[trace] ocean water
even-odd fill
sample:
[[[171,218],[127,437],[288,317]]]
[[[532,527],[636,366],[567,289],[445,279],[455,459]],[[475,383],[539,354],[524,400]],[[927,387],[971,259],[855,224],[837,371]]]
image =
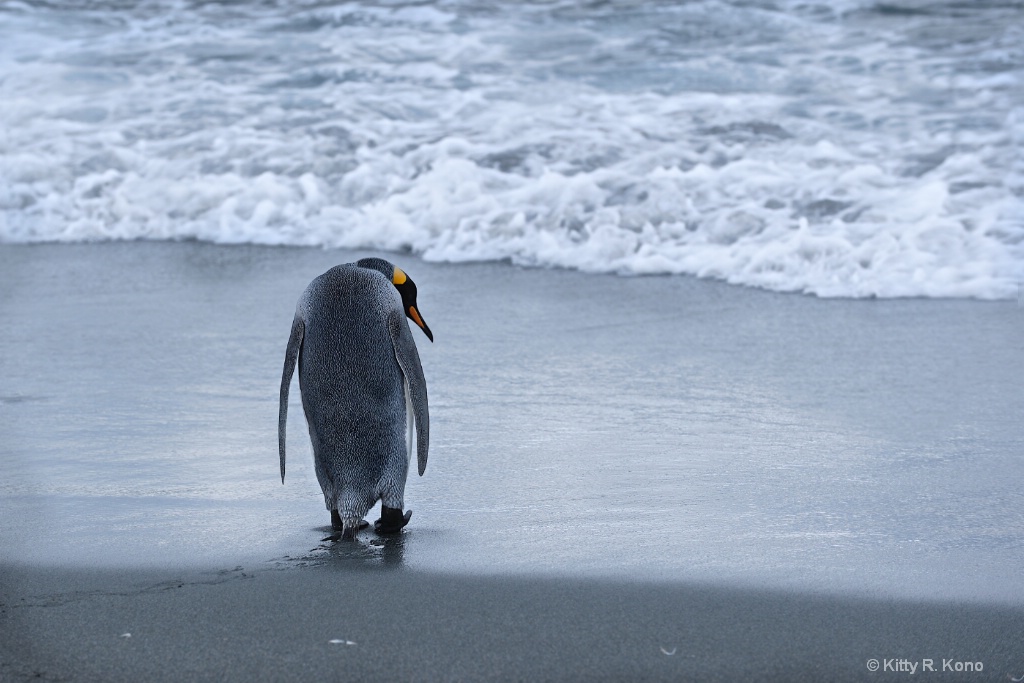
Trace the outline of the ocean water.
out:
[[[745,285],[831,297],[1017,297],[1024,269],[1024,1],[953,2],[841,0],[695,0],[688,2],[350,2],[270,0],[260,2],[0,0],[0,242],[193,239],[223,243],[285,244],[412,251],[434,261],[510,260],[519,264],[625,274],[686,273]]]

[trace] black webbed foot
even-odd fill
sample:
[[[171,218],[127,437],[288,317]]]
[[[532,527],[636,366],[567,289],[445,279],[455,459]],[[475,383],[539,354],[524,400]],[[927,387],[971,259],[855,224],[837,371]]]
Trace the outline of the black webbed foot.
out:
[[[383,535],[394,534],[399,532],[408,524],[412,514],[411,510],[405,512],[404,515],[400,508],[390,508],[382,505],[381,518],[376,521],[374,525],[376,533]]]

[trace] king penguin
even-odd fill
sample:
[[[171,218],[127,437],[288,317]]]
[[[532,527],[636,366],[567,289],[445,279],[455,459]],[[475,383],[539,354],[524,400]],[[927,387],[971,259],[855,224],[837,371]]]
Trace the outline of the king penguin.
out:
[[[411,510],[403,514],[405,485],[412,449],[414,426],[419,475],[423,476],[428,458],[429,426],[427,391],[418,351],[406,318],[411,319],[433,342],[433,335],[417,309],[417,286],[405,272],[382,258],[369,258],[332,268],[309,284],[298,301],[286,350],[280,393],[279,416],[279,452],[282,483],[285,475],[285,439],[289,390],[294,369],[298,361],[300,392],[314,454],[315,470],[334,527],[344,539],[353,539],[356,532],[368,526],[362,518],[380,499],[381,517],[374,526],[378,534],[398,533],[411,519]]]

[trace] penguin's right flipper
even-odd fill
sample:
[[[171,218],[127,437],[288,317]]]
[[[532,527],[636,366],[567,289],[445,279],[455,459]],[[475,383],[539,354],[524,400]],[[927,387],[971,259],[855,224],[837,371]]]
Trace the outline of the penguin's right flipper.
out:
[[[293,320],[291,331],[286,350],[280,390],[279,417],[279,454],[282,483],[284,482],[286,457],[286,426],[289,394],[290,386],[295,367],[301,348],[304,335],[304,322],[297,314]]]
[[[429,418],[427,390],[419,355],[404,313],[396,309],[388,317],[388,327],[397,360],[409,388],[409,398],[412,406],[416,430],[418,473],[422,476],[427,465],[429,442]]]

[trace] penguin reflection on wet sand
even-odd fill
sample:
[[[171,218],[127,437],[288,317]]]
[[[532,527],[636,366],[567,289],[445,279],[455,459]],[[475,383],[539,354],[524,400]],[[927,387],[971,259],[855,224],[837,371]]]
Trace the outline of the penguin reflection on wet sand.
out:
[[[433,341],[432,333],[416,309],[416,285],[401,269],[381,258],[365,258],[353,264],[338,265],[312,281],[299,299],[286,350],[280,393],[279,418],[279,450],[282,484],[285,476],[285,437],[290,380],[298,361],[301,397],[311,439],[316,472],[334,528],[347,540],[369,525],[362,519],[379,499],[383,507],[374,528],[381,534],[398,533],[410,521],[411,511],[403,513],[405,484],[412,451],[414,423],[419,475],[423,476],[428,456],[429,426],[427,391],[419,356],[406,316]]]

